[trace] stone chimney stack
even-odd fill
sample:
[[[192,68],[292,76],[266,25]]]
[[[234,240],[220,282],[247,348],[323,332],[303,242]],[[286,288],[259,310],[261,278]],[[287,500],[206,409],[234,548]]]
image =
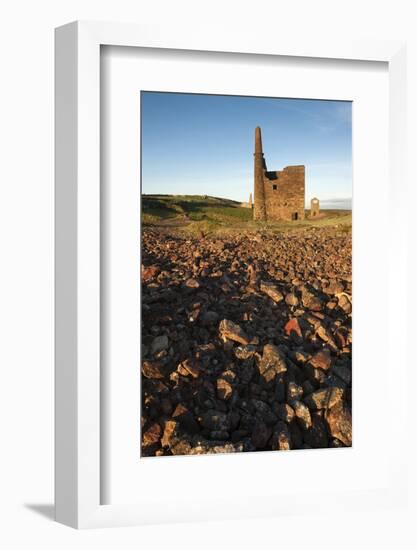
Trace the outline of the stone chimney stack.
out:
[[[254,220],[259,221],[266,221],[266,208],[265,203],[264,180],[264,170],[266,167],[262,147],[261,128],[256,126],[255,133],[255,142],[254,165]]]
[[[249,198],[249,203],[248,203],[250,208],[253,208],[253,202],[252,193],[250,193]]]

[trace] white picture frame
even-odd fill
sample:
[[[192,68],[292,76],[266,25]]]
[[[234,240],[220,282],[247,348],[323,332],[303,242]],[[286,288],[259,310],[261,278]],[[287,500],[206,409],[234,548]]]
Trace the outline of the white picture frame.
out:
[[[328,43],[324,41],[296,40],[292,43],[259,33],[248,34],[242,30],[220,29],[213,36],[212,29],[197,28],[184,35],[169,27],[152,27],[107,23],[75,22],[56,29],[56,319],[56,500],[56,520],[76,528],[115,526],[186,519],[174,500],[167,498],[163,513],[157,514],[152,506],[147,510],[131,504],[101,504],[101,457],[100,339],[100,49],[102,45],[218,52],[342,60],[382,61],[388,63],[389,90],[390,223],[396,236],[404,234],[406,227],[401,213],[405,176],[405,44],[400,42],[374,41]],[[406,480],[400,467],[404,450],[399,443],[389,462],[391,466],[384,490],[364,490],[359,493],[339,495],[345,506],[390,505],[404,499]],[[248,511],[238,503],[232,513],[229,501],[219,502],[188,516],[195,519],[244,516]],[[387,246],[400,277],[405,274],[404,250],[392,241]],[[399,349],[396,384],[399,395],[405,394],[405,354]],[[391,300],[394,287],[387,288],[391,316],[401,319],[405,302]],[[276,514],[296,511],[298,494],[293,497],[271,509]],[[395,412],[397,425],[404,425],[405,410],[400,405]],[[403,337],[399,322],[396,326],[396,339]]]

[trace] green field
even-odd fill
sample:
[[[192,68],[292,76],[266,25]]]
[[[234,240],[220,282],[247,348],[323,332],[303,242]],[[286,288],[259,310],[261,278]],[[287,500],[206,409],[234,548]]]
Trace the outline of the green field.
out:
[[[255,230],[261,228],[267,228],[273,231],[283,231],[309,227],[336,226],[346,231],[350,231],[352,218],[350,210],[322,210],[320,219],[314,220],[308,220],[309,210],[305,210],[307,219],[298,221],[286,222],[257,223],[252,220],[253,214],[251,209],[242,207],[239,202],[222,198],[199,195],[142,195],[142,224],[160,227],[177,227],[181,230],[189,232],[201,231],[206,232],[223,232],[232,230]]]

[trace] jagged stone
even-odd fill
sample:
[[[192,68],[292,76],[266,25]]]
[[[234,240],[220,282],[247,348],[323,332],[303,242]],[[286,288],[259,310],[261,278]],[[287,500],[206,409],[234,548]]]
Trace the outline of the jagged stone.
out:
[[[219,399],[225,400],[229,400],[232,395],[233,391],[233,387],[231,383],[225,379],[223,378],[218,378],[217,381],[217,395]]]
[[[328,411],[325,417],[331,435],[339,440],[346,446],[352,446],[352,419],[350,410],[341,402],[340,402]]]
[[[164,334],[163,335],[157,336],[153,341],[151,347],[151,353],[154,355],[168,348],[169,344],[168,336]]]
[[[271,442],[272,450],[291,450],[291,435],[287,425],[285,422],[280,421],[274,428],[272,437]]]
[[[282,403],[278,405],[277,410],[277,415],[279,419],[287,423],[289,423],[294,419],[295,413],[291,406],[287,403]]]
[[[299,302],[298,297],[293,293],[288,293],[285,297],[285,301],[287,305],[295,307],[298,306]]]
[[[284,328],[285,333],[287,336],[291,336],[293,334],[297,335],[300,338],[302,338],[302,333],[298,320],[295,318],[289,320],[286,324]]]
[[[145,447],[157,444],[160,441],[161,437],[161,428],[159,424],[157,423],[153,423],[143,434],[143,446]]]
[[[143,361],[142,366],[142,373],[146,378],[151,379],[163,379],[166,374],[166,370],[165,366],[158,362],[154,361]]]
[[[325,371],[329,370],[331,366],[331,356],[329,351],[327,350],[321,350],[315,354],[310,360],[310,364],[315,368],[319,368]]]
[[[260,286],[260,290],[268,296],[275,302],[277,303],[281,302],[284,298],[283,294],[279,291],[278,287],[272,283],[261,281]]]
[[[327,409],[331,408],[341,401],[343,397],[343,389],[335,387],[330,387],[317,390],[304,398],[304,402],[309,408],[314,410],[326,408]]]
[[[281,373],[286,372],[287,368],[286,364],[285,359],[278,347],[272,344],[266,344],[263,349],[263,354],[261,359],[259,362],[259,370],[261,375],[267,383],[275,379],[277,375]]]
[[[295,413],[296,418],[299,424],[303,430],[307,430],[312,426],[312,422],[310,412],[308,408],[305,404],[297,400],[293,400],[291,405]]]
[[[227,319],[223,319],[219,326],[219,331],[220,337],[224,340],[231,340],[239,343],[245,345],[249,344],[249,340],[242,328],[237,324]]]
[[[158,267],[154,265],[146,267],[142,265],[142,280],[143,282],[147,282],[151,280],[159,274],[160,270]]]
[[[267,426],[263,421],[257,421],[254,426],[252,433],[252,437],[251,438],[254,445],[257,449],[261,449],[267,446],[268,441],[271,436],[272,432],[271,428]]]

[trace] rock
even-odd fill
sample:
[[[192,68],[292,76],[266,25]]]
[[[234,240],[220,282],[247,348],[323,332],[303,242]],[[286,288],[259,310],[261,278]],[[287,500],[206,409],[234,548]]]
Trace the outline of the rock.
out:
[[[335,438],[330,441],[329,446],[331,448],[342,448],[346,446],[342,443],[342,442]]]
[[[320,311],[323,307],[323,305],[319,298],[317,297],[312,293],[306,289],[303,289],[302,294],[302,303],[304,307],[309,309],[312,311]]]
[[[200,311],[201,311],[199,307],[195,307],[197,308],[193,309],[189,316],[189,321],[192,322],[196,322],[200,315]]]
[[[185,282],[185,286],[189,288],[195,289],[200,287],[200,285],[198,281],[196,279],[190,278]]]
[[[163,379],[166,374],[166,369],[161,363],[153,361],[143,361],[142,366],[142,373],[146,378],[151,379]]]
[[[316,334],[326,343],[327,343],[332,350],[337,352],[338,350],[338,346],[337,346],[335,341],[330,333],[321,325],[317,328]]]
[[[161,445],[165,447],[169,447],[171,444],[171,442],[175,443],[177,439],[177,432],[179,427],[179,423],[175,421],[171,420],[165,422],[165,424],[163,436],[161,440]]]
[[[305,364],[308,360],[309,359],[309,355],[305,352],[301,350],[295,350],[291,353],[290,357],[294,362],[300,365],[301,365]]]
[[[189,412],[187,408],[182,403],[178,403],[178,404],[175,409],[172,416],[173,416],[173,418],[179,417],[184,414]],[[178,418],[177,419],[178,421]]]
[[[286,394],[284,374],[282,373],[278,375],[277,376],[275,380],[275,390],[274,395],[279,404],[285,401],[285,396]]]
[[[333,295],[344,292],[344,286],[342,282],[335,280],[331,280],[333,281],[330,281],[328,286],[324,287],[323,290],[326,294],[331,295]]]
[[[262,420],[267,424],[273,424],[277,421],[277,417],[272,411],[268,404],[261,400],[257,399],[252,399],[251,402],[255,410],[255,417]]]
[[[202,426],[212,431],[223,431],[221,432],[229,431],[229,420],[227,414],[219,411],[214,410],[210,410],[202,415],[201,422]]]
[[[250,435],[248,430],[243,430],[239,429],[232,432],[231,437],[231,441],[234,443],[238,442]]]
[[[279,419],[287,423],[289,423],[294,419],[295,413],[291,406],[286,403],[282,403],[278,405],[277,410],[277,415]]]
[[[319,368],[314,368],[309,362],[303,369],[309,381],[314,387],[316,390],[319,386],[323,386],[327,382],[327,378],[326,374],[323,370]]]
[[[233,388],[232,384],[225,379],[223,378],[218,378],[217,381],[217,394],[218,398],[223,400],[227,400],[231,397],[233,392]]]
[[[339,329],[335,331],[334,335],[337,346],[341,349],[348,345],[348,338],[347,331],[341,330],[343,329]]]
[[[347,384],[340,378],[335,375],[332,372],[327,376],[323,385],[330,388],[338,388],[345,392],[347,396]]]
[[[230,435],[227,431],[214,431],[210,432],[210,439],[218,441],[225,441],[229,439]]]
[[[145,447],[157,444],[160,441],[161,437],[161,428],[159,424],[157,423],[153,423],[143,434],[142,445]]]
[[[266,447],[268,441],[271,436],[272,431],[265,423],[261,421],[257,421],[254,426],[251,437],[253,445],[258,449],[262,449],[262,448]]]
[[[328,447],[328,438],[327,431],[325,423],[321,417],[318,413],[314,412],[312,415],[312,426],[307,430],[303,434],[305,443],[312,448],[324,448]]]
[[[260,290],[265,294],[271,298],[275,303],[278,303],[284,299],[283,295],[282,294],[279,290],[277,286],[271,283],[267,282],[261,281],[260,286]]]
[[[186,440],[179,440],[173,445],[171,445],[170,449],[173,455],[187,455],[192,454],[192,447],[190,443]]]
[[[245,346],[239,346],[234,349],[235,356],[239,359],[244,360],[248,359],[252,357],[253,357],[256,352],[256,347],[252,345],[249,345]]]
[[[244,413],[242,413],[239,424],[239,430],[248,432],[252,432],[254,426],[256,421],[255,417],[250,414]]]
[[[192,413],[182,404],[178,404],[175,410],[172,415],[172,418],[176,421],[183,431],[189,434],[196,434],[199,432],[200,428]]]
[[[328,411],[325,417],[330,434],[335,438],[342,442],[346,446],[352,446],[352,419],[350,410],[341,402],[340,402]]]
[[[304,399],[305,404],[311,409],[315,410],[320,409],[327,408],[327,409],[331,408],[342,400],[343,396],[343,390],[339,388],[335,387],[330,387],[317,390],[306,397]]]
[[[272,450],[291,450],[291,437],[290,432],[286,423],[281,421],[277,423],[277,424],[274,428],[272,438],[271,440]]]
[[[350,297],[346,294],[342,293],[337,295],[338,301],[338,305],[345,313],[350,314],[352,310],[352,306]]]
[[[259,370],[261,375],[266,382],[269,382],[275,379],[278,374],[288,371],[287,370],[285,359],[278,347],[272,344],[266,344],[263,349],[263,354],[261,359],[259,362]]]
[[[302,398],[303,394],[303,390],[302,386],[299,385],[294,382],[290,381],[288,384],[287,389],[287,399],[290,403],[293,399],[298,400]]]
[[[180,364],[177,368],[177,371],[183,376],[190,376],[194,378],[198,378],[200,374],[200,369],[197,364],[195,364],[189,359],[187,359],[181,363]]]
[[[225,341],[227,340],[231,340],[239,343],[245,345],[249,344],[249,340],[245,333],[239,325],[227,319],[223,319],[220,323],[219,328],[220,337]]]
[[[298,297],[293,293],[288,293],[285,297],[285,301],[287,305],[295,307],[298,306],[299,302]]]
[[[222,378],[232,383],[233,382],[235,382],[237,377],[236,372],[230,369],[223,371],[221,375]]]
[[[216,324],[218,322],[219,316],[217,312],[208,310],[202,315],[201,322],[203,325],[207,326]]]
[[[249,284],[252,285],[256,285],[258,281],[258,278],[256,268],[252,265],[254,264],[250,264],[248,267],[247,271],[249,279]]]
[[[147,282],[151,280],[157,276],[160,272],[160,270],[157,265],[153,265],[146,267],[142,264],[141,276],[142,274],[142,280],[143,282]]]
[[[194,455],[201,454],[216,454],[229,453],[240,452],[245,451],[243,443],[238,443],[234,444],[232,443],[228,443],[212,442],[212,445],[208,442],[204,442],[199,444],[192,448],[188,454]]]
[[[327,350],[319,350],[310,360],[310,365],[311,365],[315,368],[319,368],[325,371],[329,370],[331,366],[331,356],[329,351]]]
[[[334,365],[332,369],[332,372],[341,379],[344,383],[349,384],[351,383],[352,374],[350,369],[349,368],[342,365]]]
[[[286,324],[284,328],[284,331],[287,336],[291,336],[293,333],[299,337],[300,338],[302,338],[302,333],[298,320],[295,318],[289,320]]]
[[[151,347],[151,353],[154,355],[168,348],[169,344],[168,336],[165,334],[158,336],[153,340]]]
[[[249,384],[255,374],[255,369],[253,364],[251,363],[247,363],[241,368],[240,373],[240,381],[244,384]]]
[[[299,449],[303,448],[303,434],[306,433],[300,429],[298,421],[297,422],[296,419],[288,425],[291,437],[291,448],[294,449]]]
[[[312,393],[315,389],[313,383],[309,380],[308,379],[304,381],[302,385],[303,391],[303,395],[307,396],[308,395]],[[314,371],[316,370],[314,369],[313,369]]]
[[[162,398],[161,403],[161,408],[163,412],[163,414],[168,415],[170,415],[172,412],[173,407],[172,404],[171,400],[168,398]]]
[[[307,430],[312,426],[312,422],[310,412],[306,405],[300,401],[294,400],[291,405],[295,413],[296,418],[299,424],[303,430]]]

